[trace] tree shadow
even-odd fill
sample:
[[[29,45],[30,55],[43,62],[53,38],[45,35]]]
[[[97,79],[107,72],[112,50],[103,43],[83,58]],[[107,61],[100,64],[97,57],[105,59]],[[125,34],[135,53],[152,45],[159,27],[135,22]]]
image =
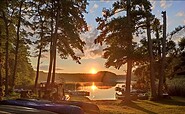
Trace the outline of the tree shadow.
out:
[[[184,101],[180,101],[172,99],[161,99],[163,100],[155,101],[154,102],[162,104],[171,105],[185,106],[185,101],[183,102]]]
[[[159,106],[159,105],[149,102],[142,101],[144,102],[151,105],[158,106]]]
[[[161,104],[168,105],[174,105],[181,106],[185,106],[185,101],[182,101],[171,98],[165,98],[167,99],[164,98],[162,99],[159,100],[159,99],[156,101],[149,102],[145,101],[142,102],[144,102],[151,105],[158,106]],[[154,104],[157,103],[159,104]]]
[[[138,110],[142,111],[149,114],[158,114],[156,113],[151,111],[137,105],[136,103],[132,102],[126,105],[126,106],[137,109]]]

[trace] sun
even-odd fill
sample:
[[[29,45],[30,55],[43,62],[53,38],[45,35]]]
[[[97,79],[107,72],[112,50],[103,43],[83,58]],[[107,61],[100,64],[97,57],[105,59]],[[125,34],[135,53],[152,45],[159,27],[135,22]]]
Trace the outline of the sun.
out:
[[[90,70],[91,75],[92,74],[96,74],[97,72],[97,70],[93,68]]]

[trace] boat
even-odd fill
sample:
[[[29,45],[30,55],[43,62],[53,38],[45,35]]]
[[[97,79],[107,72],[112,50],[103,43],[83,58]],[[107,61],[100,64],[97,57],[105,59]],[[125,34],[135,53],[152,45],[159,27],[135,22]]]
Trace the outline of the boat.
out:
[[[148,99],[148,94],[144,91],[133,90],[130,92],[130,96],[132,100],[138,100],[136,99],[144,100]],[[125,98],[125,91],[116,91],[115,98],[116,96],[116,99],[124,100]],[[117,90],[121,90],[119,89],[117,88]]]
[[[32,108],[25,107],[21,106],[7,105],[0,105],[0,114],[13,114],[11,113],[16,114],[34,114],[32,113],[37,114],[58,114],[56,113],[44,110],[40,110]]]
[[[47,100],[43,100],[31,99],[18,99],[16,100],[29,101],[43,103],[52,103],[57,104],[68,105],[72,105],[77,106],[83,109],[85,113],[90,114],[100,114],[100,111],[98,106],[92,103],[89,103],[77,101],[64,101],[52,102]]]
[[[84,91],[70,91],[66,92],[67,94],[75,96],[89,96],[90,94],[90,92]]]
[[[100,114],[100,110],[98,106],[94,104],[90,103],[81,102],[77,101],[59,101],[61,102],[56,102],[60,104],[74,105],[79,107],[83,109],[85,113],[90,114]]]
[[[36,109],[49,111],[61,114],[84,114],[84,113],[83,109],[77,106],[71,105],[61,104],[57,104],[50,102],[43,101],[31,100],[2,100],[1,102],[0,100],[0,105],[6,105],[21,106],[32,108],[35,108]]]

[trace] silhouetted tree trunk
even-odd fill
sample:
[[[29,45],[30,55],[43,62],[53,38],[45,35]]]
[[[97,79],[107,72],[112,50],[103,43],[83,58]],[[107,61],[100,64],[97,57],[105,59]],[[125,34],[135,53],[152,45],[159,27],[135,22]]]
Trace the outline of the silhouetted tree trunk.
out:
[[[159,65],[158,68],[158,75],[160,78],[161,74],[161,69],[162,71],[161,67],[161,63],[160,65],[161,59],[161,47],[159,35],[159,29],[157,25],[156,26],[156,35],[157,43],[158,47],[157,45],[158,49],[158,52],[157,53]]]
[[[48,73],[47,79],[46,90],[47,88],[47,87],[50,83],[52,70],[53,64],[53,38],[54,40],[53,35],[54,27],[53,29],[54,22],[54,18],[53,9],[51,12],[51,21],[50,25],[51,29],[51,34],[50,41],[51,39],[50,44],[50,59]],[[54,8],[53,4],[55,3],[52,3],[52,8]]]
[[[57,8],[58,6],[57,11],[56,21],[55,30],[54,36],[53,49],[54,49],[53,52],[53,63],[54,61],[53,66],[53,70],[52,83],[56,82],[55,81],[55,77],[56,67],[56,47],[58,36],[58,31],[57,33],[58,29],[58,25],[60,12],[60,1],[58,1],[58,3]]]
[[[161,61],[161,57],[162,59],[161,54],[161,47],[159,35],[159,30],[160,30],[158,26],[161,26],[159,25],[154,25],[156,26],[155,30],[156,34],[157,45],[158,49],[156,50],[158,50],[157,54],[158,58],[158,76],[159,78],[162,74],[160,73],[162,73],[161,64],[160,65]],[[155,24],[155,23],[154,22],[154,24]],[[157,23],[156,22],[156,24],[157,24]],[[159,88],[158,89],[159,91]]]
[[[8,20],[6,16],[4,11],[2,11],[4,24],[5,26],[5,31],[6,37],[5,35],[6,39],[5,48],[6,52],[5,59],[5,95],[8,95],[8,91],[9,81],[9,72],[8,74],[9,70],[9,63],[8,65],[9,59],[9,45],[8,47],[9,43],[9,35],[8,24]]]
[[[54,50],[54,54],[53,57],[54,55],[53,62],[53,70],[52,81],[53,85],[55,81],[55,76],[56,70],[55,72],[56,68],[56,46]]]
[[[22,9],[23,1],[21,1],[20,4],[18,17],[17,32],[16,46],[15,55],[15,61],[13,73],[12,78],[12,87],[11,88],[14,92],[15,82],[16,76],[15,76],[17,72],[17,65],[18,55],[19,49],[20,37],[20,33],[19,35],[20,31],[20,27],[21,19],[21,15]]]
[[[153,52],[152,45],[151,34],[150,25],[150,21],[149,17],[146,17],[147,32],[148,44],[148,49],[150,57],[150,75],[151,89],[151,100],[156,100],[157,95],[156,92],[155,78],[154,67],[154,61]]]
[[[2,46],[1,48],[2,44],[2,40],[1,33],[1,27],[0,30],[0,100],[2,100],[4,94],[2,93],[4,93],[3,89],[2,85],[3,87],[3,83],[2,72]]]
[[[40,44],[39,49],[39,53],[37,63],[37,69],[35,81],[35,86],[34,84],[35,91],[37,88],[37,87],[39,75],[40,61],[43,47],[43,42],[44,30],[43,32],[44,26],[44,20],[43,22],[42,17],[40,13],[40,8],[39,10],[40,6],[39,4],[38,7],[38,12],[40,16],[41,28],[40,38],[40,42],[39,46]]]
[[[42,51],[42,47],[41,49],[40,47],[39,52],[37,63],[37,69],[35,81],[34,88],[36,91],[38,82],[39,74],[40,60]]]
[[[53,41],[51,41],[50,48],[50,60],[48,73],[47,80],[46,89],[50,83],[51,78],[51,74],[53,65]],[[50,36],[53,37],[53,36],[54,35]],[[53,38],[52,37],[52,39],[53,39]]]
[[[50,59],[50,64],[48,73],[47,82],[46,86],[50,85],[51,81],[54,82],[55,80],[56,61],[58,60],[54,59],[56,55],[56,51],[61,54],[60,55],[62,59],[66,58],[69,56],[71,56],[73,60],[74,60],[78,63],[80,63],[80,57],[78,57],[73,49],[79,49],[83,54],[83,49],[85,42],[81,41],[81,40],[79,37],[79,33],[84,32],[87,30],[87,26],[85,21],[84,18],[84,13],[86,13],[86,5],[88,4],[87,1],[77,1],[56,0],[52,1],[48,1],[49,5],[48,10],[52,12],[53,12],[53,16],[49,15],[49,20],[52,20],[52,16],[53,18],[53,23],[54,21],[53,27],[52,44],[51,42],[52,47],[52,49],[51,47],[52,53]],[[53,65],[53,75],[51,78],[52,67]],[[61,38],[59,40],[59,34]],[[61,39],[64,38],[65,38],[65,40]],[[52,81],[51,79],[52,77]]]
[[[51,57],[50,60],[51,58],[54,63],[54,59],[54,58],[56,54],[56,46],[58,37],[57,33],[58,35],[58,26],[60,11],[60,1],[58,1],[57,8],[57,12],[55,20],[56,21],[54,34],[52,35],[54,36],[53,39],[53,43],[52,48],[53,46],[52,50],[53,48],[52,52],[53,52]],[[52,74],[48,75],[47,80],[47,88],[49,84],[50,86],[51,75]],[[56,69],[56,65],[53,63],[54,64],[50,64],[53,65],[53,72],[54,70],[53,74],[54,74]],[[50,68],[49,70],[51,70]]]
[[[165,76],[165,69],[166,55],[166,12],[164,12],[166,11],[162,12],[163,16],[163,32],[162,47],[162,54],[161,69],[161,76],[159,78],[158,95],[160,98],[161,98],[163,94],[163,90],[164,82],[165,78],[164,80]]]
[[[128,53],[127,60],[127,67],[126,82],[126,91],[125,102],[130,102],[131,98],[130,97],[130,90],[131,80],[132,66],[132,60],[131,58],[132,54],[130,53]],[[128,0],[127,1],[127,18],[129,33],[127,33],[129,38],[128,45],[128,49],[129,51],[127,52],[133,52],[131,51],[132,49],[132,35],[131,28],[131,24],[130,20],[132,19],[130,17],[131,13],[130,15],[131,9],[130,2],[132,1]]]

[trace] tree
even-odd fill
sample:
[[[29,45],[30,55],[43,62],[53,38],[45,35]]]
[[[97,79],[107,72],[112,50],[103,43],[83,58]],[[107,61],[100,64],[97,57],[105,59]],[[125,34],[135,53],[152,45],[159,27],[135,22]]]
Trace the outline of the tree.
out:
[[[184,67],[185,62],[183,61],[185,61],[184,57],[185,49],[184,51],[185,47],[185,42],[184,44],[185,40],[183,39],[185,39],[183,36],[178,43],[178,47],[180,48],[175,49],[175,54],[171,54],[171,56],[169,57],[173,58],[172,62],[174,63],[171,65],[171,71],[169,75],[168,76],[171,80],[175,75],[179,74],[183,74],[184,73],[184,69],[185,65]],[[178,34],[185,29],[185,26],[179,26],[175,28],[175,30],[170,33],[170,36],[173,37],[173,35]]]
[[[52,4],[50,10],[50,17],[51,15],[50,26],[51,29],[50,34],[50,59],[48,72],[47,81],[47,85],[49,85],[50,84],[51,76],[53,65],[53,40],[54,34],[53,36],[54,28],[54,1],[50,4]]]
[[[97,21],[99,25],[97,29],[101,31],[100,35],[96,38],[95,43],[99,43],[101,44],[101,46],[104,41],[107,47],[104,50],[104,58],[108,61],[105,63],[106,67],[114,66],[114,67],[118,69],[127,62],[127,68],[126,89],[126,100],[130,101],[130,92],[131,76],[132,68],[134,64],[138,59],[139,58],[135,56],[137,55],[138,57],[139,53],[135,48],[137,48],[137,45],[132,41],[133,37],[132,35],[135,34],[140,34],[139,29],[143,26],[141,22],[145,14],[143,7],[142,9],[143,6],[148,8],[149,7],[150,9],[150,3],[146,0],[141,2],[136,0],[131,0],[133,1],[127,0],[126,0],[119,2],[115,2],[113,5],[113,9],[111,10],[103,9],[103,18],[98,17],[96,20]],[[120,16],[117,18],[112,17],[116,12],[126,11],[127,15],[122,17]]]
[[[152,39],[153,44],[152,47],[152,52],[154,56],[154,58],[155,80],[160,80],[161,76],[162,62],[162,48],[164,48],[164,46],[162,46],[162,41],[164,44],[162,33],[162,27],[159,22],[158,20],[154,19],[153,23],[152,24],[152,30],[154,31],[155,35]],[[172,76],[170,76],[173,70],[174,70],[174,66],[177,65],[178,61],[178,53],[180,53],[176,50],[180,50],[175,47],[177,47],[174,41],[172,41],[172,39],[169,35],[169,38],[165,40],[165,45],[166,43],[165,49],[166,47],[165,55],[168,55],[168,57],[166,57],[166,62],[163,63],[165,67],[164,68],[163,70],[165,74],[165,76],[162,82],[163,82],[163,84],[162,88],[165,89],[166,92],[168,92],[168,88],[166,82],[166,77],[170,78]],[[136,68],[135,72],[139,78],[140,75],[142,79],[142,74],[144,74],[145,76],[145,80],[144,82],[148,80],[147,77],[149,74],[148,70],[149,68],[149,62],[146,58],[146,63],[142,64]],[[148,41],[146,39],[142,39],[140,42],[140,46],[141,45],[139,49],[141,53],[146,53]],[[137,73],[140,71],[144,73],[140,74],[142,73]],[[159,98],[161,97],[158,94]],[[144,54],[145,56],[148,54]],[[145,58],[144,55],[143,58]],[[160,86],[159,84],[158,87]],[[180,30],[179,28],[178,30]],[[140,81],[139,79],[138,81]],[[147,86],[147,83],[146,84]]]
[[[100,35],[96,38],[95,43],[99,43],[102,44],[102,42],[106,42],[107,47],[104,49],[104,53],[103,57],[108,60],[107,61],[105,64],[107,68],[108,67],[113,66],[118,69],[124,64],[127,63],[127,70],[126,85],[126,89],[127,93],[126,96],[126,100],[129,101],[130,99],[129,95],[130,93],[130,83],[131,79],[132,61],[130,57],[128,56],[131,51],[127,51],[131,49],[130,45],[133,46],[132,45],[132,37],[131,40],[130,38],[133,35],[129,36],[129,31],[128,21],[127,17],[123,17],[115,18],[111,19],[111,21],[107,21],[107,16],[109,16],[110,15],[105,15],[104,18],[105,18],[103,21],[103,18],[97,18],[96,20],[99,24],[98,29],[102,31],[101,32]],[[105,14],[109,14],[111,12],[107,10],[107,12],[103,11],[105,12]],[[130,39],[131,41],[131,45],[130,43]]]
[[[141,13],[143,17],[144,19],[145,17],[145,21],[142,23],[144,24],[143,27],[147,27],[146,28],[148,43],[148,49],[150,61],[150,75],[151,91],[151,100],[156,100],[157,98],[156,88],[155,79],[154,64],[155,60],[154,62],[153,48],[152,45],[153,43],[151,37],[151,24],[154,19],[154,17],[151,12],[151,6],[150,2],[146,0],[145,2],[144,0],[143,6],[144,7],[142,12],[141,10]]]
[[[157,71],[156,69],[158,76],[159,80],[161,80],[160,77],[161,79],[164,73],[163,70],[164,72],[164,67],[162,70],[162,66],[165,67],[163,66],[164,64],[162,61],[161,63],[162,59],[161,48],[161,44],[160,31],[162,30],[162,26],[160,25],[160,21],[156,18],[155,18],[152,25],[152,28],[155,33],[156,40],[157,46],[156,44],[157,48],[156,46],[157,50],[156,57],[155,56],[157,63]],[[161,83],[161,81],[159,81],[158,90],[158,97],[160,92],[159,91],[162,86]]]
[[[3,83],[2,70],[2,60],[3,62],[2,57],[3,53],[2,52],[2,29],[1,31],[2,27],[1,29],[2,26],[0,26],[0,97],[1,95],[0,100],[2,100],[3,93],[3,89],[2,85],[3,87]]]
[[[22,11],[23,1],[20,1],[19,11],[17,12],[19,12],[18,15],[17,32],[16,33],[17,38],[16,43],[15,56],[15,60],[13,72],[12,79],[12,84],[11,87],[12,85],[12,90],[14,90],[15,85],[15,81],[17,69],[17,62],[19,49],[20,37],[20,31],[21,19],[21,15]]]
[[[148,44],[149,49],[148,52],[149,50],[150,60],[150,74],[151,88],[151,99],[155,100],[157,96],[156,91],[155,79],[154,70],[154,60],[152,46],[151,34],[150,27],[150,23],[148,17],[146,21],[147,21],[147,30]]]
[[[0,9],[2,18],[4,22],[6,37],[6,44],[5,42],[6,48],[6,54],[5,59],[6,57],[5,64],[5,70],[6,74],[5,79],[5,95],[8,95],[8,90],[9,80],[9,76],[8,71],[9,73],[8,68],[9,70],[8,66],[9,54],[9,29],[8,25],[9,23],[8,16],[5,14],[8,13],[8,1],[3,1],[6,7],[4,9],[2,8]]]
[[[129,102],[130,100],[130,90],[131,80],[132,68],[132,64],[133,62],[132,57],[133,55],[129,53],[128,52],[127,59],[127,70],[126,85],[126,93],[125,98],[127,99],[126,102]],[[133,37],[132,34],[132,30],[130,29],[132,25],[131,24],[131,1],[129,0],[127,0],[127,16],[128,30],[129,28],[128,33],[128,37],[127,35],[128,39],[128,50],[126,51],[130,52],[133,51],[132,48],[132,41]]]
[[[68,57],[69,56],[78,63],[80,63],[80,57],[76,56],[75,51],[80,50],[83,54],[83,48],[85,44],[80,38],[79,33],[87,31],[87,24],[84,19],[84,13],[88,13],[86,11],[86,5],[88,4],[86,0],[82,1],[60,1],[56,0],[50,1],[51,0],[43,1],[39,1],[35,0],[34,3],[42,5],[40,7],[42,11],[39,15],[42,16],[42,19],[46,19],[48,24],[44,23],[44,30],[47,30],[46,36],[43,37],[43,40],[47,42],[45,46],[49,45],[50,43],[50,58],[48,74],[46,88],[47,89],[51,83],[54,83],[55,79],[56,61],[57,51],[62,59],[67,59]],[[40,27],[35,29],[40,29]],[[52,74],[51,76],[52,72],[53,70],[53,76]],[[47,40],[45,39],[50,38]],[[41,22],[40,25],[42,25]]]
[[[3,45],[5,42],[5,47],[4,45],[2,46],[1,47],[2,52],[5,52],[5,57],[0,59],[5,63],[1,70],[4,71],[5,69],[5,74],[3,71],[2,74],[3,79],[5,76],[5,95],[8,95],[9,91],[9,86],[13,87],[14,86],[16,85],[17,81],[15,77],[13,76],[23,77],[24,76],[28,76],[32,74],[27,72],[25,72],[29,74],[22,74],[20,73],[24,71],[23,70],[27,71],[27,70],[23,68],[20,70],[14,70],[17,69],[18,69],[23,66],[18,66],[24,64],[26,69],[27,68],[31,70],[28,71],[32,72],[33,68],[32,70],[31,64],[29,67],[28,50],[28,42],[29,40],[25,38],[26,39],[21,39],[17,40],[16,36],[18,35],[19,38],[28,36],[26,32],[24,30],[20,31],[20,25],[21,21],[24,22],[22,21],[27,22],[22,18],[25,18],[21,15],[20,10],[20,3],[17,7],[17,4],[21,2],[19,1],[14,1],[2,0],[0,4],[0,21],[2,30],[1,35],[1,44],[3,41]],[[16,65],[16,68],[14,68],[14,66],[17,63],[15,62],[22,58],[26,62],[21,61],[22,64]],[[20,50],[24,50],[25,52],[23,55],[18,53],[17,49],[19,49],[20,47]],[[24,26],[27,26],[27,23],[24,23]],[[16,60],[15,60],[16,57],[18,59]],[[14,75],[14,71],[15,71],[15,75]],[[26,78],[31,78],[29,77],[28,77]],[[20,19],[20,24],[19,22]],[[9,75],[12,74],[13,74],[13,75]],[[17,42],[18,40],[18,44]],[[21,48],[20,46],[21,44]]]
[[[165,76],[165,70],[166,56],[166,12],[162,12],[163,16],[163,32],[162,47],[162,54],[161,69],[161,77],[160,75],[159,79],[158,94],[159,98],[162,98],[163,94],[163,90],[164,82],[165,78],[164,80]]]
[[[60,9],[61,5],[60,1],[58,1],[56,7],[57,8],[56,11],[55,23],[56,21],[53,37],[53,46],[52,44],[53,48],[52,52],[54,53],[52,53],[53,57],[53,71],[52,82],[53,84],[55,80],[55,76],[56,64],[56,53],[57,55],[56,51],[58,36],[59,22],[60,16],[59,18],[60,14]],[[49,84],[49,80],[50,81],[48,77],[47,84]]]
[[[24,39],[23,41],[22,39],[19,45],[19,50],[20,48],[18,56],[19,56],[19,57],[17,62],[20,64],[17,64],[17,70],[15,83],[15,87],[24,88],[32,86],[34,83],[34,77],[35,73],[31,65],[29,58],[30,55],[28,51],[29,47],[25,45]],[[13,67],[13,66],[14,65],[10,66]]]
[[[85,44],[85,42],[80,39],[80,33],[87,31],[87,24],[84,19],[84,13],[88,13],[86,11],[86,5],[88,4],[86,0],[82,1],[63,1],[58,4],[58,5],[62,5],[57,7],[58,8],[57,10],[59,14],[58,14],[59,16],[58,29],[62,31],[61,32],[57,32],[56,29],[56,25],[55,28],[54,39],[55,37],[57,38],[53,40],[54,52],[54,58],[56,58],[56,49],[57,49],[59,54],[62,59],[65,59],[69,57],[69,56],[78,63],[80,64],[80,57],[76,56],[75,50],[78,50],[82,52],[83,54],[83,48]],[[55,73],[53,72],[52,82],[54,82],[55,78]],[[53,71],[55,68],[55,63],[56,59],[54,59],[54,64]],[[64,10],[62,10],[58,11],[60,8]],[[56,41],[56,45],[55,47],[55,43]],[[57,21],[56,19],[55,21]]]
[[[47,23],[46,21],[46,17],[47,19],[46,14],[48,14],[46,12],[42,6],[43,6],[45,2],[35,2],[37,1],[33,2],[34,6],[33,12],[36,12],[32,15],[34,18],[33,26],[34,24],[33,28],[35,31],[34,33],[37,38],[38,36],[38,40],[34,43],[37,44],[36,50],[37,49],[39,50],[38,53],[37,68],[34,87],[35,91],[37,88],[38,81],[39,75],[40,59],[41,61],[42,52],[45,52],[46,51],[45,48],[47,45],[49,41],[47,40],[49,39],[47,35],[48,31],[48,27],[47,29],[48,24],[45,23]],[[45,13],[46,13],[45,15],[44,13]]]

